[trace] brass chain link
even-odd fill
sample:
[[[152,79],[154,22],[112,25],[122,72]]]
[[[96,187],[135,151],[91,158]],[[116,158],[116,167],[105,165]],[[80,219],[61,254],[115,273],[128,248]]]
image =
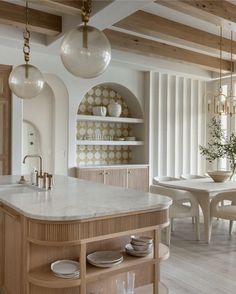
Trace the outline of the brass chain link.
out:
[[[29,43],[30,37],[30,33],[28,29],[29,20],[28,13],[28,1],[26,1],[26,22],[25,31],[23,32],[24,42],[23,50],[25,62],[28,63],[30,58],[30,47]]]
[[[92,0],[83,0],[83,5],[81,9],[81,16],[82,20],[84,23],[85,26],[88,23],[91,12],[92,4]]]

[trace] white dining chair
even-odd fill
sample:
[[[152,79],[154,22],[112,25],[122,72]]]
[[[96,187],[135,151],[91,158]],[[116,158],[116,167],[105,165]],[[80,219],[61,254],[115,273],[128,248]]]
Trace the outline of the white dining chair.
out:
[[[211,238],[212,226],[213,218],[215,217],[223,219],[228,220],[230,221],[229,230],[229,234],[232,235],[233,221],[236,221],[236,191],[229,191],[227,192],[223,192],[215,195],[211,202],[210,207],[210,218],[211,216],[210,223],[210,236]],[[226,200],[227,202],[224,201]],[[223,205],[221,204],[224,203]]]
[[[199,175],[193,174],[182,174],[180,177],[180,179],[186,180],[191,179],[197,179],[206,178],[206,176]]]
[[[153,178],[153,183],[154,185],[160,183],[158,182],[167,181],[171,181],[180,180],[180,178],[173,177],[167,176],[157,176]]]
[[[198,202],[191,192],[187,191],[169,188],[164,187],[156,185],[151,185],[150,188],[150,192],[152,193],[164,195],[170,197],[173,201],[172,205],[170,207],[170,220],[177,218],[194,217],[195,221],[196,240],[200,240],[199,219],[199,207]],[[171,234],[171,228],[173,224],[171,221],[170,224],[166,232],[166,241],[168,245],[170,244]]]

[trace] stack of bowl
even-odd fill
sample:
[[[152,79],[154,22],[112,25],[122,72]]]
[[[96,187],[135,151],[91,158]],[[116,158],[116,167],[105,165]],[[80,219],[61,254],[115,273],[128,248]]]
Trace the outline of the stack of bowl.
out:
[[[128,254],[133,256],[142,257],[152,253],[153,241],[151,238],[144,236],[131,236],[131,240],[130,243],[125,246],[125,249]]]

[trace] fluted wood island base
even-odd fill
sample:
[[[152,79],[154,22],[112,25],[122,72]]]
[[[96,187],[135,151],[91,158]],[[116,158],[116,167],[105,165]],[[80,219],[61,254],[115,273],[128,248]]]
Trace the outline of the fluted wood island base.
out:
[[[1,176],[0,179],[0,206],[1,210],[0,217],[0,266],[1,288],[4,294],[84,294],[89,293],[116,294],[115,279],[123,279],[128,271],[134,271],[136,275],[135,287],[137,293],[143,294],[154,293],[168,293],[166,288],[160,284],[160,261],[168,257],[169,253],[168,248],[159,242],[159,231],[168,224],[168,208],[171,202],[168,198],[161,197],[146,193],[101,185],[67,178],[57,177],[55,189],[51,192],[36,191],[29,187],[20,188],[16,193],[17,188],[13,191],[1,191]],[[94,267],[86,263],[86,255],[96,250],[119,250],[123,252],[124,260],[120,265],[102,269]],[[124,245],[128,243],[132,234],[141,235],[152,235],[154,242],[153,254],[140,258],[129,256],[124,253]],[[79,261],[81,266],[81,273],[80,278],[72,279],[64,279],[54,276],[50,269],[50,264],[59,259],[71,259]],[[104,207],[106,202],[109,208],[111,205],[106,198],[110,194],[110,200],[117,206],[117,197],[128,205],[133,201],[133,206],[126,209],[118,207],[108,209]],[[79,213],[79,207],[86,201],[87,211],[83,206],[83,213]],[[62,200],[64,196],[64,216],[59,204]],[[93,193],[93,188],[100,196],[100,204]],[[100,214],[91,213],[95,205]],[[30,212],[30,205],[24,205],[29,200],[33,207]],[[74,195],[81,200],[75,201]],[[100,212],[103,206],[104,213]],[[137,207],[142,204],[142,209]],[[104,190],[109,189],[104,194]],[[50,206],[47,211],[46,206]],[[91,215],[87,215],[89,210]]]

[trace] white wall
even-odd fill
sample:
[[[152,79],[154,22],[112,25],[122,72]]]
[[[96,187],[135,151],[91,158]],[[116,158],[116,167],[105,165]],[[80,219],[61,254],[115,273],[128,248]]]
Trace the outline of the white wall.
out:
[[[205,82],[188,78],[173,75],[157,73],[152,73],[149,78],[150,88],[150,105],[149,109],[150,129],[149,136],[150,134],[150,161],[151,165],[150,178],[154,176],[179,176],[183,173],[202,174],[205,172],[205,161],[200,155],[198,146],[205,143],[206,116],[205,103]]]
[[[144,73],[121,66],[110,66],[106,72],[97,78],[88,80],[84,80],[74,77],[66,71],[61,62],[59,55],[54,55],[42,54],[35,52],[31,47],[31,63],[38,67],[43,72],[47,82],[53,91],[55,99],[55,137],[54,139],[56,152],[55,157],[55,173],[67,174],[67,167],[73,175],[73,169],[76,165],[76,115],[79,104],[87,91],[95,85],[105,83],[111,83],[120,84],[130,90],[137,98],[142,109],[143,109],[145,100],[144,93],[145,84],[144,79]],[[13,95],[13,121],[12,128],[13,132],[12,137],[12,152],[13,156],[12,161],[12,170],[14,174],[21,174],[22,150],[22,101]],[[21,48],[17,49],[0,46],[0,64],[7,64],[15,66],[19,64],[23,63],[23,56]],[[63,82],[64,86],[61,84],[57,81]],[[58,125],[61,118],[60,128]]]

